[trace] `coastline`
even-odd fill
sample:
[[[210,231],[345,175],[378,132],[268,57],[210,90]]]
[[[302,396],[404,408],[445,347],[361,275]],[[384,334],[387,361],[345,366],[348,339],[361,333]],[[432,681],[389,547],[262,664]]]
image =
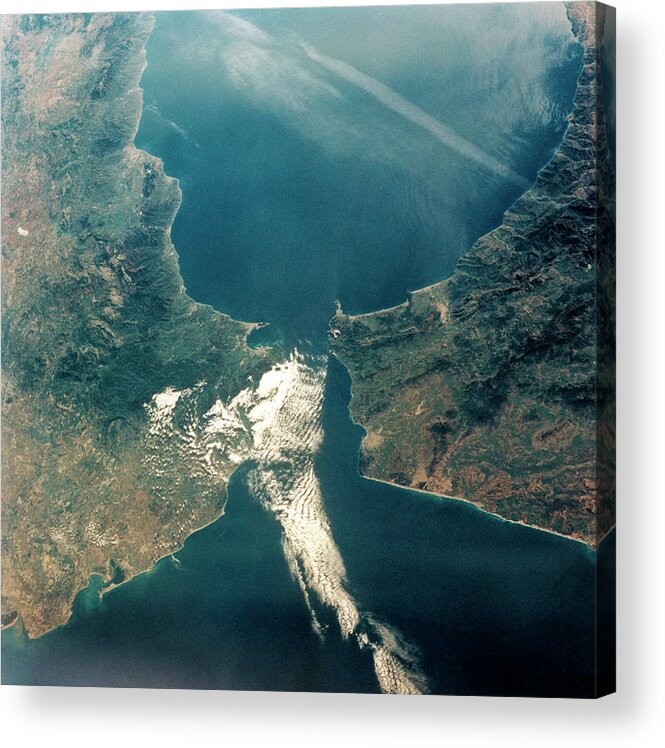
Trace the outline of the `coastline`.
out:
[[[182,206],[183,196],[179,178],[166,173],[164,160],[159,156],[140,148],[136,144],[136,137],[140,129],[141,120],[143,116],[143,105],[144,93],[141,81],[148,66],[147,45],[156,23],[155,11],[146,11],[145,15],[151,19],[151,27],[145,39],[143,47],[143,63],[135,89],[138,93],[140,106],[132,137],[126,148],[140,154],[144,154],[159,165],[166,179],[174,184],[178,193],[178,203],[175,207],[166,232],[170,250],[176,261],[178,279],[181,292],[193,308],[208,309],[221,317],[245,327],[244,349],[248,351],[253,350],[267,349],[275,346],[259,346],[253,348],[247,344],[247,339],[251,333],[269,325],[269,322],[239,320],[207,303],[200,302],[191,297],[187,290],[180,268],[180,256],[171,237],[172,226],[176,216]]]
[[[116,584],[111,584],[100,589],[98,595],[100,603],[106,595],[141,576],[153,572],[157,564],[181,551],[189,539],[197,533],[218,521],[225,514],[226,502],[220,513],[211,520],[192,530],[189,534],[185,536],[181,544],[173,550],[158,557],[149,567],[135,572]],[[69,615],[66,621],[47,630],[34,637],[30,636],[23,624],[20,611],[10,624],[2,627],[1,631],[7,631],[21,621],[21,628],[28,641],[35,641],[51,633],[67,626],[71,620],[73,606],[77,596],[89,586],[92,577],[98,576],[104,581],[105,575],[99,572],[92,571],[88,576],[88,581],[86,585],[78,590],[69,610]],[[231,475],[237,471],[238,465]]]
[[[441,500],[453,502],[459,502],[472,507],[478,511],[497,520],[555,536],[570,541],[575,542],[584,546],[591,552],[595,554],[602,539],[594,546],[582,539],[522,521],[509,519],[497,513],[484,508],[472,500],[461,497],[438,494],[411,486],[406,486],[386,480],[371,477],[364,475],[358,471],[358,475],[364,480],[389,486],[407,491],[412,491],[428,497],[433,500]],[[613,530],[609,530],[603,537],[605,537]]]
[[[582,78],[585,72],[585,62],[583,57],[575,85],[575,91],[571,105],[571,109],[566,116],[566,124],[559,142],[552,152],[548,160],[539,169],[534,180],[513,202],[504,212],[500,223],[473,243],[460,257],[453,271],[445,278],[409,292],[405,301],[399,304],[365,313],[355,314],[345,314],[338,302],[335,314],[330,321],[329,332],[337,320],[343,318],[352,322],[358,320],[370,319],[409,308],[414,297],[421,296],[438,291],[445,296],[447,287],[457,272],[460,260],[478,243],[504,225],[506,218],[533,189],[566,143],[574,118]],[[509,518],[486,509],[478,503],[467,498],[436,493],[363,474],[358,466],[358,474],[364,479],[426,494],[433,498],[439,498],[466,503],[487,514],[501,520],[531,528],[583,544],[591,551],[596,552],[600,544],[616,528],[616,521],[601,535],[596,534],[590,541],[534,524]],[[349,368],[332,350],[331,353],[346,370],[351,381],[350,390],[349,411],[351,419],[354,424],[362,427],[365,432],[359,447],[359,453],[371,430],[363,423],[355,420],[352,413],[352,403],[355,396],[354,378]],[[573,35],[582,50],[586,49],[585,38],[576,32],[573,11],[576,3],[563,2]],[[596,512],[596,530],[598,528]],[[585,19],[588,25],[590,19]]]
[[[521,521],[510,519],[487,509],[470,499],[462,497],[439,494],[415,487],[403,485],[387,480],[363,474],[359,468],[360,456],[360,447],[368,435],[368,430],[363,424],[356,421],[353,417],[351,409],[351,402],[353,398],[353,392],[352,379],[347,367],[332,351],[329,356],[335,359],[345,370],[351,382],[348,410],[348,416],[352,424],[363,429],[364,433],[358,448],[356,470],[357,474],[361,479],[424,495],[433,500],[445,500],[453,502],[459,502],[471,506],[480,512],[501,521],[553,535],[560,538],[578,543],[584,546],[591,552],[596,553],[600,544],[615,528],[615,524],[602,537],[597,539],[594,546],[581,538],[575,537],[536,525]]]
[[[266,367],[285,358],[282,347],[278,345],[263,344],[259,346],[249,346],[248,340],[251,333],[266,326],[266,322],[250,322],[238,320],[210,305],[196,301],[188,294],[180,270],[180,257],[171,239],[171,225],[182,205],[182,192],[178,179],[164,173],[164,162],[160,157],[138,147],[135,142],[143,114],[144,94],[140,79],[148,65],[147,42],[154,29],[156,17],[152,11],[143,14],[142,22],[145,35],[137,44],[136,56],[129,68],[127,86],[122,95],[130,95],[139,101],[135,109],[131,112],[132,120],[124,143],[119,151],[119,164],[124,171],[130,171],[138,159],[151,162],[167,184],[174,200],[165,216],[165,222],[160,260],[167,268],[173,284],[173,300],[180,305],[182,317],[201,318],[201,311],[205,310],[204,320],[221,322],[220,329],[231,327],[236,337],[235,348],[240,353],[247,353],[260,367],[263,359]],[[100,590],[100,598],[112,590],[142,574],[152,571],[161,560],[180,551],[192,535],[210,525],[223,516],[227,497],[224,497],[224,506],[211,517],[209,512],[203,512],[205,521],[186,530],[176,546],[167,548],[147,564],[140,563],[132,572],[125,571],[126,576],[120,583],[110,585]],[[77,596],[89,585],[92,574],[99,574],[104,582],[110,581],[110,576],[105,571],[88,573],[82,586],[75,585],[72,597],[67,601],[67,612],[54,617],[57,623],[47,628],[33,627],[30,635],[24,623],[19,596],[14,607],[17,615],[9,622],[1,627],[2,631],[9,630],[19,622],[28,639],[35,640],[59,628],[65,627],[71,619],[72,607]],[[230,472],[225,481],[224,489],[239,465],[229,464]],[[133,568],[130,556],[121,558],[121,563]],[[113,18],[123,14],[112,13]],[[103,564],[96,564],[97,568],[103,568]],[[195,512],[191,519],[197,519]],[[77,582],[83,579],[82,573]]]
[[[329,328],[338,316],[342,316],[350,320],[354,320],[376,316],[408,307],[413,296],[426,293],[437,287],[442,288],[445,292],[445,287],[456,272],[459,262],[474,246],[478,241],[491,234],[504,225],[506,214],[510,213],[523,197],[532,190],[538,181],[543,170],[547,168],[564,143],[571,124],[571,119],[575,104],[575,95],[571,105],[571,110],[566,117],[566,123],[559,141],[553,149],[548,159],[538,170],[532,181],[527,184],[524,189],[506,209],[502,214],[499,222],[472,242],[456,261],[455,265],[449,274],[424,286],[408,291],[404,301],[390,306],[355,314],[344,313],[340,300],[336,301],[337,308],[329,323]],[[579,80],[583,72],[583,63],[576,81],[575,94],[576,95],[579,84]],[[569,4],[569,0],[564,0],[562,4],[567,8]],[[583,48],[582,42],[576,38],[577,43]]]

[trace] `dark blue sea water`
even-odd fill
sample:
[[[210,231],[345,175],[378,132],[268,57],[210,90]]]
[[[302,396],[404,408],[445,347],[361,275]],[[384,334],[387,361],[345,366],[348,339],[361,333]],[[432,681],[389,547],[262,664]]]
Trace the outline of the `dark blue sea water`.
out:
[[[336,297],[354,313],[401,302],[406,291],[444,278],[473,240],[500,222],[502,214],[546,162],[562,136],[581,60],[562,7],[546,5],[259,11],[229,16],[205,13],[160,14],[148,47],[148,67],[143,75],[144,113],[136,144],[164,159],[166,171],[180,179],[184,199],[172,231],[189,294],[241,319],[270,322],[270,334],[288,344],[306,340],[320,349]],[[594,554],[581,544],[493,518],[470,506],[363,479],[356,470],[362,429],[349,419],[349,378],[342,366],[329,361],[323,416],[324,442],[316,456],[316,472],[336,544],[347,568],[349,590],[361,608],[396,627],[419,650],[422,669],[434,693],[589,696],[594,684]],[[100,597],[98,576],[78,595],[69,624],[32,642],[16,626],[2,636],[3,681],[7,683],[379,692],[370,655],[342,638],[332,614],[323,641],[315,635],[304,597],[284,558],[280,526],[247,489],[247,464],[232,477],[225,516],[189,538],[183,549],[144,574]],[[404,99],[414,107],[404,117]]]

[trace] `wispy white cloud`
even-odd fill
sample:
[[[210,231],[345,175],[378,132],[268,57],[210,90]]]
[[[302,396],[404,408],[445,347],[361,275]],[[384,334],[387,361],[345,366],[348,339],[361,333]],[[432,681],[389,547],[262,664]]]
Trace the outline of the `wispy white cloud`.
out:
[[[383,104],[388,108],[429,133],[441,143],[485,168],[509,180],[523,188],[528,187],[528,182],[505,165],[469,141],[460,136],[442,123],[389,87],[372,77],[365,74],[343,61],[323,55],[312,46],[303,42],[301,45],[308,57],[326,69],[359,88]]]
[[[226,41],[219,48],[219,59],[231,84],[252,102],[270,112],[287,126],[325,147],[334,147],[357,140],[361,133],[355,124],[339,107],[344,98],[341,92],[330,80],[329,74],[311,63],[299,46],[274,38],[247,21],[228,13],[211,11],[211,17],[224,33]]]
[[[225,12],[215,12],[210,15],[225,33],[229,41],[221,47],[220,59],[231,82],[259,105],[265,107],[291,127],[326,147],[347,152],[360,150],[366,154],[403,161],[403,154],[386,152],[385,130],[372,137],[372,127],[377,124],[376,115],[368,110],[351,115],[349,108],[341,106],[345,97],[330,74],[359,89],[432,137],[441,144],[485,169],[525,189],[528,185],[527,181],[500,160],[480,148],[383,83],[340,60],[326,56],[305,41],[287,42],[274,38],[246,20]],[[395,131],[394,141],[404,141]]]
[[[310,108],[317,100],[324,99],[329,102],[343,98],[339,90],[323,79],[302,68],[297,62],[273,47],[260,45],[244,40],[239,40],[227,45],[221,54],[227,71],[234,85],[245,90],[247,93],[266,101],[271,101],[294,111],[303,111]]]
[[[151,103],[146,106],[146,110],[152,112],[163,124],[167,126],[179,135],[182,139],[191,144],[199,150],[200,146],[196,139],[192,138],[185,129],[174,121],[170,119],[163,114],[155,103]]]
[[[212,11],[209,16],[224,26],[226,31],[238,37],[248,39],[256,43],[266,43],[271,41],[271,37],[253,24],[246,20],[232,14],[218,11]]]

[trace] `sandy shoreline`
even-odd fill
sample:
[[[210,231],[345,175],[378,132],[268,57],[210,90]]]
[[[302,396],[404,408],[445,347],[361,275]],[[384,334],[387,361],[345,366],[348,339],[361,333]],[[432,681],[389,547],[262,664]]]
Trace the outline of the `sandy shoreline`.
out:
[[[478,511],[502,521],[550,534],[564,539],[579,543],[587,548],[591,552],[595,553],[597,550],[597,545],[594,547],[584,540],[549,529],[518,520],[513,520],[505,517],[495,512],[489,511],[473,501],[466,498],[433,493],[416,487],[406,486],[389,481],[381,479],[365,476],[358,472],[361,478],[365,480],[419,493],[429,497],[434,500],[446,500],[456,502],[460,502],[473,507]],[[598,540],[598,545],[611,531],[615,528],[611,528],[602,538]]]
[[[194,529],[186,535],[181,544],[173,550],[160,556],[152,563],[150,567],[129,575],[120,582],[100,589],[98,595],[101,603],[104,596],[142,575],[151,573],[155,568],[158,563],[169,557],[173,556],[184,548],[185,543],[195,534],[208,527],[221,518],[224,514],[225,505],[221,512],[214,518],[208,522]],[[67,620],[63,623],[53,627],[41,633],[37,636],[31,637],[27,632],[21,621],[21,627],[26,636],[29,641],[34,641],[52,632],[67,626],[71,620],[71,614],[72,610],[70,606],[70,614]],[[76,593],[76,597],[90,585],[90,579],[94,576],[100,576],[104,581],[104,575],[99,572],[91,572],[88,576],[88,581],[85,587],[81,587]],[[20,611],[16,618],[9,624],[2,627],[2,631],[8,630],[17,624],[21,618]]]

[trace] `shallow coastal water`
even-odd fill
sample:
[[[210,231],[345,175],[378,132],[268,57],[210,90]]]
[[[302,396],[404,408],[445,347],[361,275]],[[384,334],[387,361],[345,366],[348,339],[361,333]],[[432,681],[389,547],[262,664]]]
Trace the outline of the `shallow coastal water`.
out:
[[[180,178],[184,200],[171,232],[190,295],[238,318],[270,322],[260,335],[321,352],[335,298],[353,313],[403,302],[406,291],[444,278],[473,240],[493,227],[561,141],[581,59],[562,6],[552,6],[415,8],[269,12],[161,14],[148,45],[148,67],[143,75],[144,107],[137,145],[163,158],[167,173]],[[16,625],[2,636],[3,681],[10,683],[378,692],[380,665],[361,635],[409,664],[409,675],[435,693],[588,695],[593,687],[594,554],[579,543],[502,521],[463,504],[360,478],[356,467],[362,429],[349,419],[349,378],[342,366],[319,357],[306,363],[319,385],[302,422],[289,418],[300,454],[291,467],[310,470],[307,533],[280,520],[280,511],[299,499],[291,489],[294,475],[271,475],[270,455],[282,445],[277,431],[269,450],[233,474],[225,516],[188,538],[183,549],[140,576],[100,597],[100,577],[78,595],[70,623],[31,643]],[[296,577],[310,557],[324,583]],[[358,630],[343,640],[344,616],[358,619]]]

